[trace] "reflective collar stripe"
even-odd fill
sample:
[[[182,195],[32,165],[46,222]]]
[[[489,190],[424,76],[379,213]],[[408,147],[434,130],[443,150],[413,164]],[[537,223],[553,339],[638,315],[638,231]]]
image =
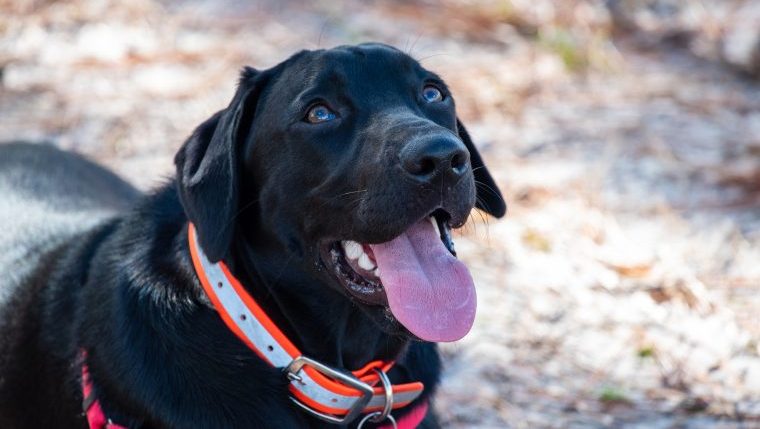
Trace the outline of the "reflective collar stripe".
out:
[[[271,320],[231,273],[223,262],[212,263],[207,259],[198,242],[194,226],[189,224],[188,233],[189,245],[195,270],[206,293],[217,311],[229,329],[260,357],[276,368],[286,368],[295,358],[302,356],[300,352]],[[351,407],[362,394],[359,390],[333,380],[307,365],[299,374],[301,380],[291,380],[289,387],[291,394],[297,399],[321,412],[337,415],[346,415]],[[407,405],[419,396],[425,387],[420,382],[392,385],[394,402],[393,409]],[[380,368],[384,371],[388,370],[394,363],[372,362],[360,370],[354,372],[354,376],[371,385],[377,384],[378,378],[372,369]],[[385,402],[385,393],[382,387],[374,387],[372,397],[363,412],[376,411],[382,409]]]

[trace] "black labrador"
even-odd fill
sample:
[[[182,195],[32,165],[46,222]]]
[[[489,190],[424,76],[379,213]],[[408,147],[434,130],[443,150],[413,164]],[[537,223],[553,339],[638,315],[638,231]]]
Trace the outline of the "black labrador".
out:
[[[199,126],[177,152],[175,180],[145,196],[106,170],[78,156],[43,145],[8,143],[0,148],[0,428],[88,428],[82,409],[82,366],[86,361],[100,406],[114,422],[128,428],[264,428],[334,427],[293,405],[282,369],[268,366],[226,327],[201,287],[189,255],[187,224],[194,223],[202,249],[211,261],[223,261],[275,323],[308,356],[339,369],[354,370],[377,358],[397,361],[388,374],[392,382],[422,381],[426,390],[415,402],[431,401],[442,368],[435,342],[457,340],[469,331],[476,306],[472,281],[465,267],[455,259],[450,230],[463,225],[474,206],[500,218],[507,206],[455,112],[453,96],[440,78],[397,49],[378,43],[301,52],[267,71],[244,68],[232,103]],[[419,427],[438,427],[431,411]],[[393,412],[401,419],[411,406]]]

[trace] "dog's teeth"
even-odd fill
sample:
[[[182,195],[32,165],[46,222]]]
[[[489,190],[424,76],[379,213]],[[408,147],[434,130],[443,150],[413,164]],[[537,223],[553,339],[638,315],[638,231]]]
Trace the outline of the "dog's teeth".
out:
[[[434,216],[430,216],[429,219],[433,226],[435,230],[437,235],[440,237],[441,235],[439,227],[437,221]]]
[[[373,275],[378,278],[380,278],[380,270],[378,266],[373,272]]]
[[[362,253],[360,257],[359,256],[358,264],[361,268],[368,271],[372,271],[376,266],[375,265],[366,253]]]
[[[342,241],[342,243],[344,250],[345,255],[350,259],[354,260],[358,258],[364,254],[362,246],[357,242],[349,240]]]

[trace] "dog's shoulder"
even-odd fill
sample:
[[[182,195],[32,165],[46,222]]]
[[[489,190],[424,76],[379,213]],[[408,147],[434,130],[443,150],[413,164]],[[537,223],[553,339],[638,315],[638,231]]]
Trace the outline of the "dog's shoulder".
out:
[[[6,300],[20,284],[39,268],[43,255],[70,239],[118,215],[137,201],[141,194],[134,188],[111,172],[79,155],[60,150],[48,144],[36,144],[20,142],[0,144],[0,250],[0,272],[6,273],[5,279],[0,287],[0,302]]]

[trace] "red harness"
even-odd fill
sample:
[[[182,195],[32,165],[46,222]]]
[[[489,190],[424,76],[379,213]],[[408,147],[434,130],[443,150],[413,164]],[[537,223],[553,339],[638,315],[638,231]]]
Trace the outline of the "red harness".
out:
[[[126,427],[115,424],[109,419],[105,415],[99,402],[94,395],[92,382],[87,364],[83,362],[82,369],[82,376],[83,406],[90,429],[127,429]],[[86,359],[86,353],[82,353],[84,359]]]
[[[390,411],[410,405],[422,392],[425,388],[420,382],[392,385],[385,374],[395,362],[372,361],[364,367],[349,374],[304,356],[281,331],[231,273],[223,262],[212,263],[206,257],[198,243],[194,226],[190,224],[188,230],[189,247],[195,271],[207,295],[227,327],[254,352],[273,367],[282,368],[290,382],[289,387],[292,402],[304,411],[316,417],[335,424],[348,424],[363,415],[362,422],[368,421],[379,423],[386,419],[395,422]],[[94,399],[87,364],[82,366],[82,377],[85,411],[91,429],[127,429],[111,422],[106,418],[98,401]],[[425,418],[428,408],[427,402],[422,402],[398,421],[396,427],[404,429],[413,429]],[[390,424],[380,428],[389,429],[394,426]]]

